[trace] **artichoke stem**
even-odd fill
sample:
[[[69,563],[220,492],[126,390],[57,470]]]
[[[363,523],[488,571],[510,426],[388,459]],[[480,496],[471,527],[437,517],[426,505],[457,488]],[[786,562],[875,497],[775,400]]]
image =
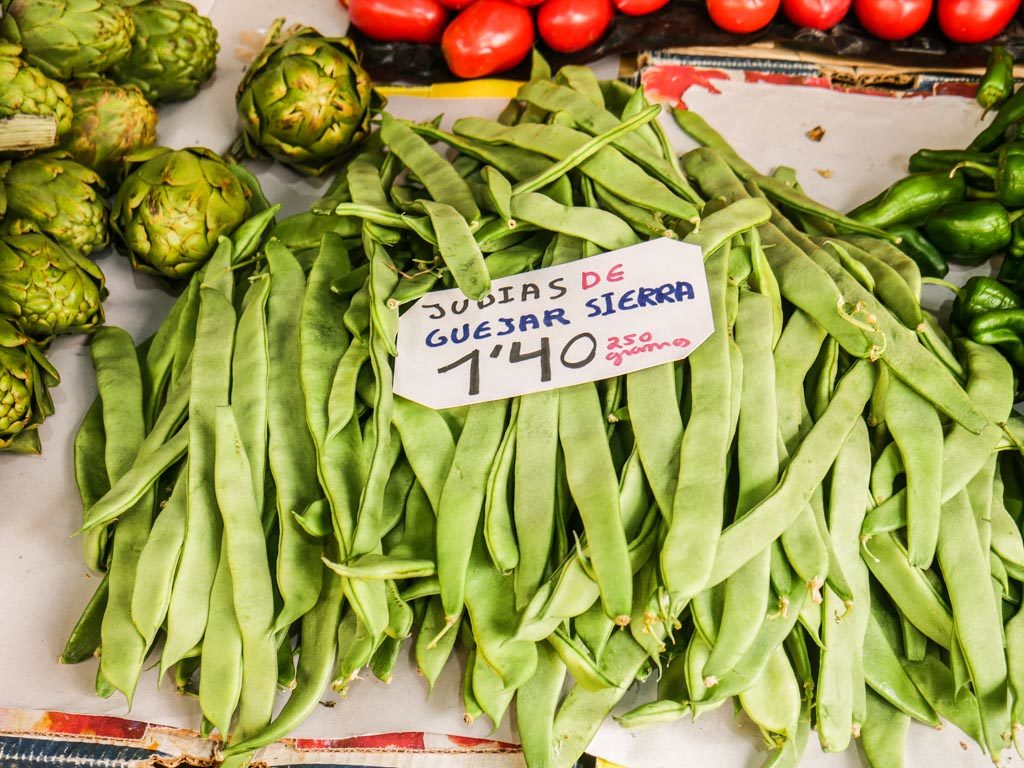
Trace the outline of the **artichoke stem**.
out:
[[[28,115],[22,114],[0,120],[0,152],[12,152],[31,151],[53,147],[57,142],[57,120],[51,116]]]

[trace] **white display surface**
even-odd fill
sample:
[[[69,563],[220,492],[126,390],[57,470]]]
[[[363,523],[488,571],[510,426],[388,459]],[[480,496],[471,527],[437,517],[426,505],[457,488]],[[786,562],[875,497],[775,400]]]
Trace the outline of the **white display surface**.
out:
[[[177,696],[169,683],[157,692],[154,671],[144,674],[130,715],[119,695],[104,701],[93,694],[96,662],[64,667],[56,663],[68,633],[99,580],[83,566],[79,541],[71,536],[81,523],[81,509],[73,479],[72,442],[75,429],[96,391],[85,337],[58,340],[49,352],[63,383],[52,391],[57,411],[40,429],[44,452],[41,457],[0,455],[0,612],[5,624],[0,636],[0,706],[125,716],[171,726],[196,728],[200,722],[197,701]],[[794,165],[808,194],[843,210],[869,197],[904,173],[906,157],[918,147],[963,147],[979,128],[980,110],[968,99],[945,97],[899,100],[885,97],[839,94],[813,88],[720,82],[721,96],[691,90],[686,100],[756,165],[767,172],[777,164]],[[222,50],[216,80],[191,102],[161,108],[160,143],[175,147],[200,144],[222,152],[235,136],[234,90],[244,68],[239,50],[252,47],[253,30],[265,28],[279,14],[317,27],[324,33],[343,33],[347,20],[334,0],[297,3],[281,0],[199,0],[219,30]],[[336,707],[319,709],[294,735],[328,738],[397,731],[418,731],[486,736],[490,728],[482,719],[470,728],[463,724],[457,665],[450,665],[430,700],[411,660],[402,661],[390,686],[369,678],[354,684],[347,699]],[[685,722],[633,733],[606,722],[590,751],[631,768],[727,768],[759,765],[765,752],[756,728],[724,707],[694,724]],[[131,273],[126,259],[108,252],[96,260],[107,275],[110,296],[106,305],[108,323],[126,328],[138,342],[158,328],[173,298],[157,280]],[[978,747],[951,726],[938,733],[915,724],[911,729],[907,766],[990,766]],[[327,181],[304,179],[280,167],[252,162],[270,200],[284,204],[284,215],[307,209]],[[463,115],[496,116],[503,103],[497,100],[434,100],[398,96],[389,103],[393,114],[421,120],[444,112],[446,125]],[[822,756],[813,733],[804,766],[827,768],[860,765],[856,752]],[[679,150],[693,146],[666,117],[664,123]],[[498,739],[515,740],[513,727],[507,722],[494,734]],[[812,142],[804,134],[817,125],[826,130],[822,142]],[[624,710],[645,699],[631,692],[621,706]],[[614,62],[602,62],[601,76],[614,74]],[[950,298],[937,290],[930,295],[936,302]]]

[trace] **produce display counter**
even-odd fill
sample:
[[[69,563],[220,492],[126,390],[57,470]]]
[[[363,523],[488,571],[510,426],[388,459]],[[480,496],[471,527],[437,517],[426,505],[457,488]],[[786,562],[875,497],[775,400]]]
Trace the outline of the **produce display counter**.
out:
[[[120,694],[105,700],[94,695],[95,662],[63,667],[56,662],[70,628],[94,589],[97,577],[82,564],[80,539],[72,536],[81,523],[81,506],[74,486],[72,437],[96,391],[85,336],[59,338],[50,354],[63,379],[53,393],[57,411],[41,428],[42,456],[0,455],[0,540],[5,557],[0,562],[0,610],[5,624],[0,636],[0,766],[45,765],[134,765],[158,756],[162,765],[175,765],[178,758],[209,758],[212,745],[198,737],[199,709],[194,699],[176,695],[169,683],[157,691],[155,669],[144,674],[130,713]],[[746,78],[716,77],[685,92],[686,105],[706,118],[744,155],[768,173],[777,165],[793,166],[808,195],[846,211],[904,174],[907,157],[919,147],[963,147],[982,125],[981,110],[963,94],[896,99]],[[371,678],[357,681],[344,700],[326,692],[320,708],[285,742],[256,755],[269,765],[456,766],[496,768],[523,764],[508,717],[496,730],[483,718],[469,726],[462,720],[459,665],[449,665],[430,697],[413,661],[403,657],[389,686]],[[160,108],[159,142],[174,147],[198,144],[223,152],[236,136],[234,92],[256,32],[284,13],[327,34],[345,30],[345,17],[334,2],[293,4],[270,0],[197,2],[215,20],[222,46],[215,80],[192,101]],[[589,749],[590,754],[633,768],[758,765],[766,751],[756,728],[727,706],[700,718],[632,733],[606,721]],[[131,271],[127,259],[108,251],[96,259],[108,278],[107,323],[127,329],[137,342],[152,333],[164,318],[174,297],[160,281]],[[913,725],[905,758],[908,768],[937,765],[973,768],[991,764],[977,746],[951,725],[937,731]],[[443,115],[443,126],[464,115],[496,116],[506,102],[492,90],[482,98],[466,85],[456,98],[421,98],[393,90],[388,106],[395,115],[420,121]],[[249,163],[271,200],[283,203],[282,216],[303,211],[322,193],[327,181],[305,179],[266,161]],[[813,736],[803,765],[809,768],[851,768],[859,764],[855,750],[825,756]],[[664,114],[661,121],[680,152],[694,146]],[[925,302],[938,309],[948,306],[949,293],[927,285]],[[604,58],[595,65],[603,77],[616,74],[618,61]],[[624,711],[645,698],[632,689],[617,711]],[[663,84],[653,91],[669,99],[683,95]],[[955,266],[950,279],[961,283],[970,272]],[[650,63],[663,66],[667,60],[654,55]]]

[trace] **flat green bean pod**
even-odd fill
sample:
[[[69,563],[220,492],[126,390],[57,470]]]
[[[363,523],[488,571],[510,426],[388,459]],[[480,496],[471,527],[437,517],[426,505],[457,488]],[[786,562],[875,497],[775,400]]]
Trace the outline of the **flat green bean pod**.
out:
[[[905,670],[923,696],[941,717],[951,722],[980,743],[983,739],[979,717],[977,699],[970,690],[955,690],[951,671],[938,657],[934,652],[929,652],[921,661],[913,662],[906,660],[902,661]]]
[[[864,690],[864,642],[871,602],[869,573],[861,556],[860,529],[867,503],[870,466],[870,448],[866,424],[861,420],[850,432],[832,470],[829,505],[829,530],[835,553],[848,576],[853,595],[852,605],[844,604],[830,588],[826,588],[823,605],[822,636],[825,647],[820,656],[817,694],[818,730],[823,749],[838,751],[844,749],[861,724],[862,714],[858,712],[858,693]]]
[[[183,457],[188,449],[190,430],[187,422],[166,444],[152,453],[144,464],[137,465],[124,474],[105,496],[90,509],[80,532],[86,532],[96,527],[110,522],[122,515],[144,496],[164,471]]]
[[[621,519],[614,467],[611,456],[603,437],[605,419],[602,415],[593,383],[563,388],[559,394],[559,438],[565,457],[567,477],[572,494],[581,515],[589,546],[592,565],[607,615],[621,626],[628,625],[632,601],[632,574],[625,531]]]
[[[484,258],[468,224],[455,208],[445,203],[421,200],[419,204],[428,215],[436,234],[439,252],[457,285],[469,299],[478,300],[484,298],[490,290],[490,278]]]
[[[71,632],[59,659],[61,664],[76,664],[93,657],[99,649],[100,643],[100,629],[103,615],[105,610],[109,587],[108,576],[105,574],[86,606]]]
[[[484,494],[484,482],[498,448],[506,416],[507,404],[504,400],[474,405],[470,409],[465,428],[457,443],[451,470],[444,485],[437,513],[437,554],[438,576],[441,586],[441,595],[449,622],[453,623],[461,614],[465,597],[466,573],[481,512]]]
[[[264,728],[271,719],[277,684],[277,646],[273,635],[274,617],[273,581],[265,547],[265,539],[251,483],[251,473],[231,406],[221,406],[216,409],[216,433],[214,474],[217,500],[224,522],[224,550],[230,572],[231,590],[241,638],[242,656],[242,680],[235,737],[246,738]]]
[[[964,340],[970,374],[967,389],[981,411],[989,414],[989,422],[978,434],[960,425],[956,425],[945,435],[942,454],[942,503],[947,502],[966,486],[971,479],[980,472],[999,444],[1002,432],[1000,425],[1008,420],[1012,402],[1012,372],[1008,363],[995,349]],[[878,533],[896,530],[907,524],[906,500],[907,490],[901,490],[868,514],[861,535],[869,537]]]
[[[842,304],[838,307],[841,320],[871,334],[872,344],[868,354],[871,359],[882,358],[893,372],[968,431],[978,435],[987,425],[983,407],[961,387],[944,363],[919,342],[916,333],[898,321],[887,308],[855,281],[840,265],[805,236],[800,233],[775,210],[772,221],[786,239],[790,239],[833,279],[840,290],[846,305],[852,306],[852,312]],[[841,338],[837,338],[846,349]]]
[[[495,726],[501,722],[514,697],[515,690],[506,685],[490,664],[478,652],[472,670],[471,684],[472,688],[472,698],[478,705],[482,713],[487,715]],[[467,722],[473,722],[471,717]]]
[[[420,626],[415,645],[415,658],[419,670],[426,680],[431,691],[449,658],[459,637],[455,631],[445,631],[447,627],[442,603],[438,596],[434,596],[429,599],[423,621]]]
[[[125,509],[113,533],[109,566],[112,570],[109,580],[107,600],[100,628],[100,646],[107,651],[101,655],[98,678],[124,694],[130,707],[146,650],[145,642],[131,621],[131,606],[135,569],[141,548],[150,530],[155,499],[152,491],[144,489],[130,507]],[[143,443],[146,425],[142,375],[136,350],[129,333],[107,325],[94,333],[90,347],[97,378],[97,388],[104,405],[102,409],[107,475],[115,482],[128,474]]]
[[[772,734],[778,734],[788,740],[795,738],[800,714],[801,693],[799,683],[783,647],[779,646],[769,656],[768,664],[751,686],[737,696],[743,710],[759,728]]]
[[[699,245],[705,253],[705,258],[734,237],[767,222],[772,214],[762,201],[752,198],[737,201],[723,210],[715,212],[702,220],[699,227],[684,238],[684,242]]]
[[[952,616],[944,600],[921,570],[912,567],[902,546],[893,535],[887,533],[872,538],[868,546],[869,553],[864,557],[873,575],[883,586],[900,609],[917,628],[942,647],[948,648],[953,629]]]
[[[301,616],[315,604],[320,584],[320,575],[301,565],[321,556],[322,544],[306,534],[291,512],[301,512],[321,497],[318,479],[316,445],[303,419],[296,419],[293,404],[302,404],[300,316],[294,309],[301,306],[306,289],[306,281],[301,267],[290,252],[279,243],[271,241],[265,249],[271,276],[267,306],[266,335],[269,360],[267,406],[267,464],[273,478],[276,496],[279,541],[276,568],[277,585],[283,598],[275,629],[279,631]],[[251,415],[239,414],[243,420]]]
[[[260,733],[228,747],[222,754],[227,757],[258,748],[290,733],[297,724],[301,723],[318,704],[324,688],[330,680],[336,653],[336,629],[342,605],[340,581],[324,570],[323,574],[324,584],[315,607],[303,617],[299,658],[295,687],[288,700],[275,719]]]
[[[723,472],[687,471],[688,467],[699,467],[710,456],[714,466],[723,465],[731,443],[731,391],[732,376],[725,302],[728,261],[728,249],[707,252],[705,262],[715,331],[688,359],[690,374],[691,415],[683,434],[680,450],[680,467],[668,532],[660,554],[661,571],[671,600],[670,613],[675,616],[688,600],[707,587],[715,556],[715,550],[724,522],[724,496],[725,478]]]
[[[366,554],[344,563],[336,563],[324,558],[325,565],[334,572],[347,578],[367,580],[386,580],[427,577],[435,575],[437,567],[433,561],[398,558],[384,555]]]
[[[592,134],[599,134],[614,128],[620,121],[615,115],[600,107],[570,88],[558,85],[550,81],[538,80],[526,84],[520,88],[516,97],[529,104],[553,112],[565,112],[584,130]],[[671,162],[665,160],[659,151],[648,144],[640,136],[625,134],[612,144],[684,199],[696,204],[703,202]]]
[[[234,291],[234,273],[230,270],[231,249],[220,247],[207,265],[198,292],[198,316],[193,330],[195,343],[191,357],[190,394],[188,404],[188,502],[185,537],[168,608],[167,629],[161,660],[161,674],[200,644],[208,616],[208,599],[216,573],[220,549],[221,526],[213,484],[213,465],[216,407],[228,404],[230,395],[230,377],[236,317],[231,298]]]
[[[547,172],[517,184],[515,191],[520,192],[538,190],[557,177],[581,165],[617,138],[632,130],[641,129],[657,117],[661,110],[659,104],[645,108],[631,116],[614,129],[594,137],[571,152],[549,168]]]
[[[741,396],[742,400],[737,435],[737,463],[739,479],[736,519],[741,518],[776,485],[780,468],[777,442],[772,438],[778,431],[776,410],[758,405],[775,401],[775,373],[771,347],[773,334],[770,302],[758,293],[743,293],[740,299],[736,336],[746,369],[760,371],[756,376],[743,376]],[[770,549],[767,545],[761,553],[744,565],[725,582],[724,607],[717,639],[702,674],[706,677],[719,677],[741,658],[753,642],[761,619],[767,613],[769,593]]]
[[[367,205],[388,212],[393,212],[393,208],[382,183],[379,169],[384,159],[380,153],[363,152],[349,163],[346,169],[347,180],[352,202],[357,205]],[[381,242],[387,242],[393,245],[398,243],[401,237],[400,233],[391,231],[374,222],[367,222],[365,225],[375,239]]]
[[[95,457],[105,452],[105,436],[103,432],[102,403],[98,396],[87,411],[75,436],[73,449],[76,483],[84,512],[91,507],[110,490],[110,481],[104,462],[96,461]],[[86,565],[96,571],[103,571],[106,567],[106,554],[108,539],[108,531],[104,528],[97,528],[87,534],[83,541],[83,552]]]
[[[860,360],[840,380],[836,393],[822,417],[813,427],[790,460],[776,488],[746,516],[723,530],[717,546],[714,564],[708,584],[719,583],[782,533],[809,498],[814,489],[820,484],[868,400],[877,375],[874,364]]]
[[[940,722],[938,716],[916,688],[904,670],[895,651],[880,626],[876,612],[873,610],[867,625],[865,640],[865,680],[874,691],[899,710],[920,721],[937,727]]]
[[[468,185],[458,175],[447,161],[431,148],[427,142],[405,123],[384,112],[381,127],[381,137],[390,151],[399,157],[403,164],[413,172],[436,201],[443,201],[455,208],[467,222],[475,222],[481,215]]]
[[[199,691],[199,703],[205,719],[218,729],[225,740],[229,738],[242,687],[242,639],[235,608],[230,568],[225,551],[225,543],[222,539],[221,554],[210,597],[210,613],[205,632],[200,664],[203,672],[200,678]]]
[[[955,630],[979,705],[984,743],[993,755],[998,755],[1002,748],[1003,734],[1010,724],[1007,700],[1007,669],[1000,628],[1001,615],[990,585],[986,550],[981,548],[965,491],[961,491],[943,506],[943,517],[940,527],[937,555],[945,577],[953,612]]]
[[[481,177],[485,185],[485,192],[490,209],[505,219],[510,227],[512,221],[511,206],[512,186],[508,178],[492,166],[486,166],[481,169]]]
[[[179,562],[185,534],[187,507],[187,482],[188,474],[187,462],[179,473],[168,501],[156,518],[149,535],[139,555],[131,604],[131,619],[144,641],[146,649],[151,646],[166,616],[175,572]]]
[[[427,124],[414,124],[409,127],[418,134],[434,141],[439,141],[460,152],[465,156],[472,157],[495,168],[511,179],[520,180],[542,173],[549,167],[550,161],[545,157],[536,153],[510,146],[496,146],[454,135]]]
[[[518,194],[538,190],[572,168],[579,166],[580,171],[615,194],[636,204],[686,221],[697,218],[697,212],[693,205],[657,180],[648,176],[643,169],[613,147],[606,146],[635,127],[652,118],[661,107],[653,107],[629,121],[621,123],[591,139],[581,132],[557,125],[529,124],[507,127],[479,118],[464,118],[455,122],[454,129],[456,133],[478,141],[508,144],[552,157],[559,162],[532,179],[517,183],[513,191]]]
[[[629,729],[649,727],[677,721],[687,716],[690,712],[689,703],[670,700],[656,700],[638,706],[620,715],[615,716],[616,722],[623,727]]]
[[[518,730],[522,743],[524,758],[532,765],[543,767],[548,765],[554,721],[567,669],[553,649],[541,644],[538,648],[537,672],[518,689],[515,702]]]
[[[860,745],[869,768],[903,768],[904,762],[905,742],[910,721],[910,717],[893,706],[883,698],[872,691],[868,691],[867,700],[867,717],[863,725]]]
[[[551,759],[554,766],[571,766],[592,739],[595,732],[624,694],[629,683],[633,681],[647,658],[646,652],[626,633],[618,632],[613,634],[606,652],[608,662],[603,671],[616,686],[597,691],[588,691],[581,686],[574,686],[564,698],[555,716],[551,742]]]
[[[520,407],[520,398],[515,398],[512,402],[510,418],[486,482],[483,529],[484,537],[492,562],[502,573],[511,573],[519,563],[519,551],[513,527],[512,510],[509,502],[513,468],[516,450],[517,424]]]
[[[915,330],[924,322],[919,296],[896,269],[870,251],[862,249],[851,243],[846,243],[847,253],[864,267],[872,277],[874,284],[871,290],[878,296],[900,321],[910,328]],[[834,240],[820,241],[835,249],[844,247]]]
[[[571,207],[558,203],[546,195],[531,192],[514,195],[512,199],[512,210],[514,218],[549,230],[580,238],[596,244],[607,250],[612,250],[636,244],[640,241],[630,227],[615,215],[601,210],[584,207]]]
[[[901,455],[901,461],[907,480],[908,557],[911,565],[927,568],[931,563],[937,543],[941,511],[942,471],[943,464],[941,457],[943,434],[938,414],[920,396],[898,379],[894,379],[888,388],[886,409],[888,426]]]
[[[557,630],[548,637],[547,641],[555,651],[577,683],[588,690],[599,690],[609,687],[615,687],[614,683],[605,676],[597,664],[589,655],[579,642],[570,637],[563,630]]]
[[[555,522],[559,395],[554,391],[527,394],[519,399],[519,412],[516,424],[516,449],[513,471],[514,494],[512,512],[519,557],[514,579],[517,608],[525,607],[540,587],[548,567],[552,547]]]

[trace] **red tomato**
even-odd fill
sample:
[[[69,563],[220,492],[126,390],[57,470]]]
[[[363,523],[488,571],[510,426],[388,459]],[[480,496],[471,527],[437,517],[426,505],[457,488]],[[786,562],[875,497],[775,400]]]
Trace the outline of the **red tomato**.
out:
[[[451,71],[459,77],[466,78],[482,77],[510,69],[523,60],[533,47],[534,39],[533,21],[529,11],[522,7],[503,0],[477,0],[453,20],[445,30],[441,42],[442,52]]]
[[[781,0],[707,0],[708,11],[714,23],[724,31],[740,34],[750,33],[765,27],[772,19],[778,10]]]
[[[537,23],[540,36],[549,47],[561,53],[572,53],[587,48],[601,39],[608,30],[615,13],[611,0],[548,0],[538,11]]]
[[[782,0],[781,6],[784,13],[789,20],[797,26],[826,31],[831,29],[843,19],[851,7],[852,0]]]
[[[349,17],[352,24],[369,37],[379,40],[434,44],[440,41],[449,14],[439,0],[349,0]]]
[[[901,40],[918,32],[925,24],[931,12],[932,0],[854,0],[854,10],[861,24],[872,34],[885,40]]]
[[[637,16],[650,14],[666,5],[669,0],[612,0],[618,11],[624,14]]]
[[[1020,5],[1020,0],[938,0],[938,20],[943,33],[952,40],[962,43],[978,43],[997,36],[1009,24]]]
[[[544,0],[509,0],[517,5],[524,7],[534,7],[540,5],[546,1]]]
[[[464,9],[473,3],[476,0],[439,0],[443,5],[450,10],[458,12]]]

